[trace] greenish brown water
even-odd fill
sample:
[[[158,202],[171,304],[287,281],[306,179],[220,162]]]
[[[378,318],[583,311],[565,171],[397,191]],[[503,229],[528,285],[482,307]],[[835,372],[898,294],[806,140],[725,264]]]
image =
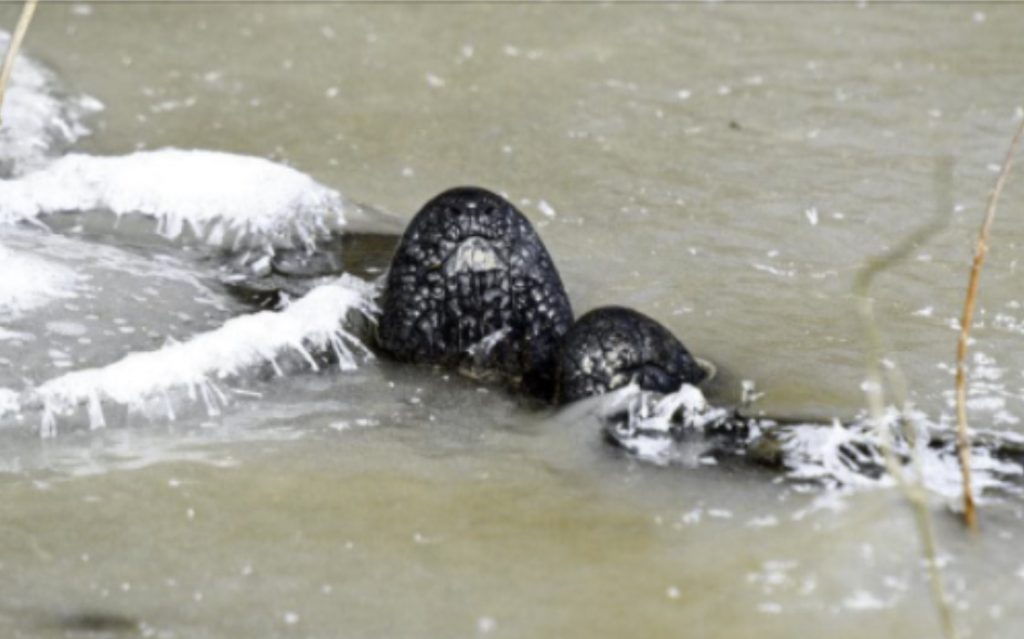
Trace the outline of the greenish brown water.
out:
[[[634,306],[659,319],[724,371],[720,402],[735,396],[740,379],[755,380],[769,412],[849,417],[862,407],[863,347],[851,288],[855,269],[930,217],[941,200],[935,166],[951,157],[955,205],[946,230],[878,282],[875,304],[892,353],[908,376],[916,404],[936,418],[947,412],[955,333],[977,223],[1024,100],[1024,7],[1013,5],[880,5],[696,4],[674,5],[64,4],[43,5],[26,44],[27,53],[53,67],[66,84],[106,104],[78,149],[107,155],[167,146],[221,149],[282,160],[351,196],[407,217],[442,188],[470,182],[503,191],[534,221],[561,270],[578,313],[607,302]],[[186,415],[176,422],[112,419],[110,428],[40,440],[29,430],[0,432],[0,628],[6,637],[91,636],[73,628],[83,615],[112,615],[111,631],[173,637],[672,637],[913,636],[940,635],[910,511],[895,491],[881,490],[847,496],[796,488],[764,472],[648,467],[606,451],[589,422],[571,423],[493,390],[430,371],[372,362],[353,374],[304,375],[255,383],[260,399],[240,402],[217,419]],[[1024,584],[1020,498],[1006,497],[982,508],[983,535],[970,539],[943,503],[933,509],[957,624],[966,637],[1016,636],[1024,619],[1018,605]],[[972,421],[1020,431],[1024,409],[1024,298],[1020,284],[1024,182],[1018,170],[1004,195],[982,291],[975,344],[992,376]],[[116,307],[131,324],[154,325],[153,308],[193,314],[175,336],[214,326],[237,307],[209,308],[176,289],[164,289],[163,306]],[[21,350],[0,341],[0,353],[34,371],[51,365],[40,342]],[[162,335],[126,335],[116,349],[153,349]],[[75,362],[94,365],[105,353],[82,347]],[[0,25],[13,26],[18,7],[2,5]],[[147,247],[117,247],[147,260]]]

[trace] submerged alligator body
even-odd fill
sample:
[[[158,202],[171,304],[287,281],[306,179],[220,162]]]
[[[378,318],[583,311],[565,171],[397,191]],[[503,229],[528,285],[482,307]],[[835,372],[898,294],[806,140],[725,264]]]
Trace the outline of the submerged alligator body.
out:
[[[250,301],[273,305],[283,296],[301,295],[310,285],[342,270],[365,276],[384,274],[378,325],[361,331],[379,353],[396,361],[452,368],[475,378],[504,382],[523,393],[561,406],[604,395],[595,414],[607,441],[632,456],[659,464],[737,463],[785,470],[791,477],[824,483],[849,483],[884,480],[887,464],[879,437],[880,430],[866,419],[843,424],[821,420],[778,420],[744,415],[741,411],[709,407],[695,387],[710,377],[710,366],[694,357],[666,327],[634,309],[605,305],[574,319],[571,303],[552,258],[528,220],[506,199],[483,189],[462,186],[439,194],[416,214],[401,237],[376,235],[334,238],[316,253],[280,252],[265,262],[261,278],[234,280],[232,291]],[[979,438],[977,463],[994,487],[1018,485],[1024,477],[1024,441],[995,432]],[[946,432],[918,424],[913,438],[893,419],[892,429],[897,462],[905,466],[918,449],[941,463],[955,464],[955,444]],[[628,398],[627,406],[618,405],[615,393]]]
[[[370,235],[344,236],[320,245],[315,253],[298,250],[239,257],[234,265],[244,272],[224,281],[235,295],[259,305],[277,305],[283,297],[299,297],[315,283],[342,270],[369,277],[386,270],[379,302],[381,311],[376,330],[366,331],[369,343],[382,354],[397,361],[454,368],[473,378],[504,382],[519,391],[551,403],[565,404],[634,384],[645,390],[669,393],[684,384],[699,384],[710,376],[705,363],[699,362],[667,328],[640,312],[619,306],[596,307],[577,319],[555,263],[529,220],[502,196],[477,187],[455,187],[428,201],[407,225],[401,237]]]
[[[506,199],[480,188],[464,187],[448,190],[428,202],[408,225],[391,262],[382,299],[377,346],[397,360],[454,367],[475,376],[499,376],[528,394],[559,403],[571,402],[633,383],[647,390],[671,392],[685,383],[698,384],[707,375],[679,340],[657,322],[633,310],[619,307],[593,309],[574,323],[571,304],[554,263],[530,222]]]

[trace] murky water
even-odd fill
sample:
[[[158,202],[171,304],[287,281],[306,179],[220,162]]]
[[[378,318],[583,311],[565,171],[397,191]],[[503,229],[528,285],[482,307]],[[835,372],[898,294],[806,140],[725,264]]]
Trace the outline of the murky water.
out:
[[[577,313],[606,302],[632,305],[659,319],[723,370],[716,401],[734,401],[741,379],[755,380],[768,413],[850,417],[863,406],[864,350],[851,287],[859,265],[940,212],[947,226],[877,283],[876,308],[892,355],[907,375],[915,403],[938,421],[950,413],[955,332],[977,224],[1022,106],[1024,6],[633,5],[551,6],[272,4],[43,5],[29,34],[27,53],[51,66],[66,85],[105,103],[77,150],[106,155],[167,146],[220,149],[283,161],[362,201],[409,218],[430,196],[454,184],[477,183],[508,194],[536,224],[563,274]],[[790,485],[758,470],[657,468],[621,457],[601,444],[593,423],[535,409],[498,390],[437,372],[372,361],[356,370],[250,381],[223,413],[210,416],[198,407],[171,421],[110,413],[103,431],[68,426],[54,439],[37,437],[38,414],[26,414],[0,434],[0,630],[19,637],[136,633],[173,637],[791,636],[936,636],[940,633],[911,512],[895,490],[843,495]],[[59,266],[76,293],[3,320],[0,386],[17,388],[207,330],[245,310],[216,284],[216,264],[174,243],[147,242],[71,226],[52,236],[33,228],[2,229],[3,248]],[[1020,284],[1024,183],[1018,170],[1004,196],[983,281],[973,352],[979,354],[972,418],[975,425],[1024,430],[1024,298]],[[983,535],[971,539],[943,503],[933,509],[953,612],[964,636],[1017,636],[1024,571],[1016,543],[1024,514],[1018,497],[1001,497],[983,507]],[[3,5],[0,25],[13,26],[18,7]]]

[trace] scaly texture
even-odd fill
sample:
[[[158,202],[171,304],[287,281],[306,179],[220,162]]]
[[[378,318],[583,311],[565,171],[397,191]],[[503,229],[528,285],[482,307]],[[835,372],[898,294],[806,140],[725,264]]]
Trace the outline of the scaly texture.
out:
[[[21,394],[15,408],[10,391],[0,392],[0,415],[35,407],[43,411],[42,435],[50,437],[56,433],[56,416],[70,414],[85,405],[93,428],[104,426],[103,402],[145,411],[154,401],[170,419],[175,415],[170,396],[181,392],[203,400],[211,413],[215,413],[225,398],[215,386],[216,381],[241,375],[268,365],[279,370],[277,359],[296,353],[314,369],[319,368],[314,353],[333,353],[341,370],[351,370],[357,366],[357,354],[370,357],[361,340],[347,328],[346,320],[353,311],[372,320],[376,312],[374,285],[347,274],[334,281],[320,286],[282,311],[265,311],[233,318],[215,330],[197,335],[185,342],[169,344],[155,351],[136,352],[104,367],[75,371],[50,380]]]
[[[409,224],[392,261],[383,298],[378,337],[381,348],[400,361],[457,366],[471,365],[474,370],[498,373],[512,379],[522,379],[524,388],[531,393],[551,397],[554,362],[560,340],[572,323],[571,305],[558,273],[544,245],[528,220],[505,199],[482,189],[465,187],[448,190],[427,203]]]
[[[697,385],[708,375],[677,338],[664,327],[652,319],[634,310],[615,306],[609,306],[592,310],[580,318],[573,326],[566,337],[558,362],[558,390],[559,400],[566,403],[611,391],[635,382],[641,389],[666,393],[677,391],[683,383]]]

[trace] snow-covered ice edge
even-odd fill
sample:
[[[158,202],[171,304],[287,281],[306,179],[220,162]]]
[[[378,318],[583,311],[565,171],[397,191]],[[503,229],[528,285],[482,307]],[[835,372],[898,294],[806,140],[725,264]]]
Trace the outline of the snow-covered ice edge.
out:
[[[75,285],[81,279],[74,271],[67,267],[44,259],[23,251],[18,251],[0,244],[0,300],[0,321],[35,309],[54,299],[73,297]],[[0,342],[10,333],[0,326]]]
[[[650,393],[631,385],[601,398],[595,412],[604,422],[609,435],[638,458],[659,465],[716,463],[709,455],[716,450],[709,437],[727,435],[728,446],[718,452],[739,453],[750,461],[780,465],[787,479],[799,483],[813,483],[827,488],[853,490],[894,486],[894,480],[886,471],[882,432],[890,431],[895,455],[907,478],[918,479],[917,462],[920,466],[920,480],[931,493],[952,503],[963,494],[953,432],[918,410],[904,417],[894,409],[888,410],[879,428],[866,416],[845,424],[834,423],[779,424],[769,419],[738,418],[733,412],[709,405],[699,388],[684,384],[679,391],[665,395]],[[1023,492],[1024,468],[1019,461],[1005,458],[999,451],[1024,450],[1024,439],[1012,432],[977,431],[970,462],[974,474],[976,498],[981,501],[987,491]],[[902,435],[901,419],[907,418],[915,434],[913,442]],[[686,432],[698,433],[696,446]]]
[[[44,66],[26,55],[19,54],[8,86],[3,107],[3,125],[0,129],[0,176],[21,174],[44,165],[50,159],[90,132],[83,120],[90,114],[104,108],[95,98],[83,95],[69,95],[63,90],[54,74]],[[0,51],[6,51],[10,37],[8,32],[0,29]]]
[[[38,221],[46,215],[104,210],[118,216],[139,215],[157,220],[157,233],[174,240],[189,232],[205,244],[230,248],[251,247],[313,248],[317,239],[346,228],[346,213],[365,209],[298,170],[262,158],[207,150],[184,150],[170,148],[109,157],[69,154],[36,171],[13,179],[0,181],[0,224]]]
[[[300,355],[314,371],[320,367],[313,353],[332,351],[341,370],[353,370],[360,358],[372,358],[371,354],[357,336],[346,327],[346,319],[353,310],[373,321],[377,316],[376,285],[346,274],[334,281],[319,286],[302,298],[279,311],[265,311],[229,319],[223,326],[180,343],[172,343],[158,350],[133,353],[110,365],[67,373],[20,393],[0,388],[0,417],[34,409],[42,411],[41,435],[55,436],[58,417],[68,415],[85,406],[92,429],[104,426],[103,404],[111,403],[148,415],[163,413],[169,420],[175,417],[172,394],[185,392],[191,400],[201,400],[209,412],[215,414],[227,399],[215,383],[269,365],[281,373],[277,360],[289,353]]]

